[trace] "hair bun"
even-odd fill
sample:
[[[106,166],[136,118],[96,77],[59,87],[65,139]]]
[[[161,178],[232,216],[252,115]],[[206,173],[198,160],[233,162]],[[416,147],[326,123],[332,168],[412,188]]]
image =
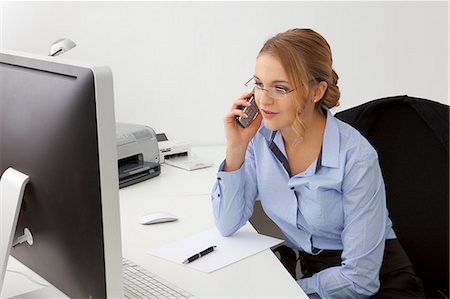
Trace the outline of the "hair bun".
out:
[[[332,82],[328,84],[328,87],[323,97],[322,98],[322,102],[326,107],[330,108],[335,107],[339,105],[340,93],[339,87],[337,85],[339,77],[336,72],[332,69],[332,74],[331,76]]]

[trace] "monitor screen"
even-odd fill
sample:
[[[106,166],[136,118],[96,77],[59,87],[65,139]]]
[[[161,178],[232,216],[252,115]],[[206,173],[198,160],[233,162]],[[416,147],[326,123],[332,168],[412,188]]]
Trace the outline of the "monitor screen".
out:
[[[65,62],[57,57],[41,57],[4,51],[0,55],[0,175],[11,167],[29,176],[29,181],[25,189],[14,239],[22,235],[25,227],[30,230],[34,240],[33,245],[23,243],[12,248],[11,255],[36,272],[69,297],[84,298],[122,297],[122,272],[120,224],[113,88],[112,75],[109,68],[86,66]]]

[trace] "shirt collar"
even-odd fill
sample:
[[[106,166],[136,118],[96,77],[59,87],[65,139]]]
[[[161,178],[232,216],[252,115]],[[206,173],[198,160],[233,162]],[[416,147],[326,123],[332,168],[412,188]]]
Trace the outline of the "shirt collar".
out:
[[[266,128],[264,124],[264,119],[261,123],[260,128],[258,132],[259,134],[263,135],[266,140],[269,141],[270,141],[271,137],[272,131]]]
[[[339,129],[336,118],[332,114],[329,109],[325,109],[327,113],[327,117],[325,130],[323,138],[322,151],[322,166],[337,168],[339,167],[339,158],[340,140],[340,136]]]

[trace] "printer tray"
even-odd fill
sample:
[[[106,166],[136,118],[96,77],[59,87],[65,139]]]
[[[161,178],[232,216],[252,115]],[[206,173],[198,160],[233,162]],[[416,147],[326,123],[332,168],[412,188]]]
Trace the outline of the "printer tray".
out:
[[[135,184],[154,177],[160,175],[160,164],[151,162],[141,162],[137,164],[133,164],[121,165],[119,167],[119,188],[121,188]]]

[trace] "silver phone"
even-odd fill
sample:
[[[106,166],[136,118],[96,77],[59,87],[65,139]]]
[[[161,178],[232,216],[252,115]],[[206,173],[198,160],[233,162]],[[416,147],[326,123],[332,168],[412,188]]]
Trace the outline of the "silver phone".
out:
[[[256,104],[253,93],[250,97],[246,98],[246,101],[252,105],[250,106],[242,106],[242,108],[241,108],[248,116],[247,118],[240,116],[236,117],[237,121],[241,126],[245,128],[249,126],[254,119],[255,119],[259,112],[259,110]]]

